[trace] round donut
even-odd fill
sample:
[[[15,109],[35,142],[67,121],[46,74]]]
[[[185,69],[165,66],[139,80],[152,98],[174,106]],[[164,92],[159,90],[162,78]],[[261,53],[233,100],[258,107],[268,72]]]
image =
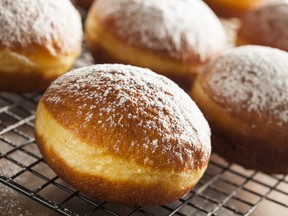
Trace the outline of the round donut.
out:
[[[137,0],[97,0],[90,10],[85,25],[87,46],[91,51],[94,57],[96,63],[124,63],[149,68],[156,72],[166,76],[170,78],[185,88],[190,90],[192,81],[199,68],[205,63],[224,49],[226,45],[226,37],[224,29],[219,20],[206,4],[199,0]]]
[[[207,122],[198,108],[188,95],[170,80],[151,71],[133,66],[119,65],[98,65],[78,69],[68,73],[56,80],[46,91],[41,99],[36,112],[35,135],[37,144],[45,160],[58,175],[77,189],[100,199],[132,205],[157,205],[167,203],[178,199],[191,190],[203,174],[207,166],[211,151],[210,136],[210,129]]]
[[[95,0],[74,0],[75,3],[80,6],[86,9],[87,10],[88,10],[94,1]]]
[[[243,46],[226,51],[205,68],[203,73],[197,77],[191,92],[193,98],[206,117],[212,129],[212,145],[214,150],[229,161],[238,163],[247,168],[256,169],[271,173],[288,173],[288,162],[287,158],[288,150],[288,69],[288,54],[278,49],[258,46]]]
[[[268,46],[288,51],[288,14],[288,1],[277,1],[257,7],[251,10],[244,16],[242,20],[242,24],[238,32],[237,40],[237,44],[240,45],[253,44],[257,45]]]
[[[254,7],[265,2],[269,0],[204,0],[213,10],[214,12],[220,16],[225,17],[241,17],[245,12]]]
[[[69,0],[63,0],[59,1],[51,0],[12,0],[0,0],[0,90],[15,91],[19,92],[26,91],[37,91],[44,90],[57,77],[68,71],[80,53],[82,41],[82,30],[81,17]]]

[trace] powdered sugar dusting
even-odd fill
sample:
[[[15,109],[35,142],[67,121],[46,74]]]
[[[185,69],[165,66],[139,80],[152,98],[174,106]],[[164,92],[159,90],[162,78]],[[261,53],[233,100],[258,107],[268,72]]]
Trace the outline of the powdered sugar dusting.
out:
[[[208,54],[221,51],[225,45],[226,41],[225,32],[219,20],[206,4],[199,0],[132,0],[98,0],[95,6],[99,14],[96,16],[103,21],[113,19],[118,36],[133,45],[139,45],[154,50],[163,51],[167,52],[175,58],[182,59],[188,58],[192,55],[198,57],[200,61],[205,61],[209,57]]]
[[[151,166],[162,167],[168,164],[175,166],[175,161],[183,166],[173,168],[178,169],[192,167],[199,167],[199,160],[206,164],[207,159],[209,158],[211,149],[210,144],[210,130],[208,125],[202,114],[195,104],[187,94],[175,84],[171,81],[164,77],[156,74],[149,70],[136,67],[135,66],[117,65],[99,65],[78,69],[68,73],[53,82],[44,95],[42,99],[47,107],[65,106],[65,110],[59,115],[65,115],[66,110],[73,110],[76,104],[80,105],[76,107],[77,117],[81,122],[80,130],[87,126],[92,128],[94,123],[104,131],[109,131],[110,140],[116,134],[117,138],[112,147],[116,154],[126,154],[131,160],[135,160],[135,155],[145,152],[150,152],[145,155],[138,155],[141,163]],[[122,140],[126,141],[131,138],[128,149],[122,149],[128,147],[122,145]],[[75,102],[75,104],[67,103],[66,98]],[[159,155],[165,159],[161,162],[159,162]],[[156,160],[161,164],[154,164]]]
[[[16,46],[28,47],[34,43],[42,45],[45,44],[47,49],[54,55],[61,51],[65,53],[75,49],[75,47],[80,47],[82,38],[82,25],[80,16],[69,0],[0,0],[0,44],[7,47],[12,48]]]
[[[243,35],[244,39],[246,38],[249,40],[250,37],[255,37],[255,35],[260,35],[255,42],[259,41],[258,44],[270,46],[282,49],[288,51],[288,27],[287,29],[288,23],[288,0],[281,0],[275,1],[275,0],[270,3],[264,4],[252,10],[244,17],[242,26],[240,30],[240,35]]]
[[[288,55],[286,52],[272,48],[256,46],[244,46],[226,51],[215,61],[210,66],[212,70],[207,76],[207,87],[212,90],[214,99],[219,102],[224,104],[228,104],[228,108],[238,113],[243,109],[258,115],[264,114],[269,116],[273,116],[273,119],[278,120],[279,125],[284,122],[288,124]]]

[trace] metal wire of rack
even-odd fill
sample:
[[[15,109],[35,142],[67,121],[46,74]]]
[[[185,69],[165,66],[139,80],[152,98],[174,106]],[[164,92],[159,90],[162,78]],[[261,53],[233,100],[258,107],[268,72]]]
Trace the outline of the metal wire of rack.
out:
[[[176,202],[161,206],[137,207],[128,206],[107,202],[90,197],[78,191],[59,179],[56,175],[46,164],[43,160],[34,142],[33,132],[34,120],[34,114],[40,94],[15,94],[0,92],[0,182],[5,185],[50,208],[63,215],[183,215],[259,215],[262,213],[269,216],[269,211],[273,211],[273,215],[288,215],[288,176],[280,175],[271,175],[251,170],[246,170],[235,164],[228,164],[217,155],[213,154],[207,171],[194,190],[190,192],[184,197]]]

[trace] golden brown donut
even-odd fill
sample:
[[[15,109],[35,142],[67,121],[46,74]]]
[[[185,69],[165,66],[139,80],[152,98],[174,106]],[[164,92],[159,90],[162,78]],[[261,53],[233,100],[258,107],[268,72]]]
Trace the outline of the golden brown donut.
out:
[[[75,3],[80,6],[88,10],[94,1],[95,0],[74,0]]]
[[[155,205],[167,203],[178,199],[192,189],[203,174],[207,166],[210,154],[210,130],[207,122],[198,108],[188,95],[170,80],[151,71],[133,66],[119,65],[98,65],[78,69],[68,73],[56,80],[46,91],[41,99],[36,112],[35,135],[37,144],[45,160],[58,175],[78,190],[105,200],[133,205]]]
[[[242,20],[242,24],[238,32],[237,41],[238,45],[252,44],[259,45],[268,46],[288,51],[288,1],[281,0],[283,1],[277,1],[257,7],[250,11],[244,16]]]
[[[269,0],[204,0],[213,10],[217,15],[224,17],[241,17],[245,12],[254,7],[268,1]]]
[[[169,77],[185,88],[191,88],[191,83],[200,66],[219,53],[226,45],[226,38],[224,30],[219,20],[206,4],[199,0],[135,0],[97,0],[90,10],[85,24],[87,45],[94,57],[96,63],[124,63],[149,68],[156,72]]]
[[[256,169],[271,173],[288,173],[288,145],[287,143],[288,137],[288,55],[286,52],[273,48],[257,46],[244,46],[226,51],[207,66],[204,73],[197,78],[192,89],[191,94],[193,98],[206,117],[212,129],[212,145],[214,150],[229,161],[236,162],[247,168]]]
[[[35,0],[31,1],[27,0],[0,0],[0,90],[17,91],[36,91],[46,89],[52,80],[66,72],[72,65],[79,54],[81,49],[82,33],[81,20],[80,16],[69,0],[63,0],[59,1],[51,0]]]

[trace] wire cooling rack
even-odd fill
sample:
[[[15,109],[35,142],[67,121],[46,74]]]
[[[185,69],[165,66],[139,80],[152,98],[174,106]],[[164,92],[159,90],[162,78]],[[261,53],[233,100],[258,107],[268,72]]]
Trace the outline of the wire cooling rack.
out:
[[[2,92],[0,94],[0,182],[9,187],[46,206],[63,215],[183,215],[272,215],[288,215],[288,176],[280,175],[271,175],[251,170],[246,170],[235,164],[229,164],[215,154],[213,154],[207,171],[194,190],[190,192],[183,198],[175,202],[166,205],[153,207],[135,207],[106,202],[90,197],[76,190],[58,178],[54,172],[46,165],[41,156],[34,141],[33,131],[34,123],[34,114],[40,94],[14,94]]]

